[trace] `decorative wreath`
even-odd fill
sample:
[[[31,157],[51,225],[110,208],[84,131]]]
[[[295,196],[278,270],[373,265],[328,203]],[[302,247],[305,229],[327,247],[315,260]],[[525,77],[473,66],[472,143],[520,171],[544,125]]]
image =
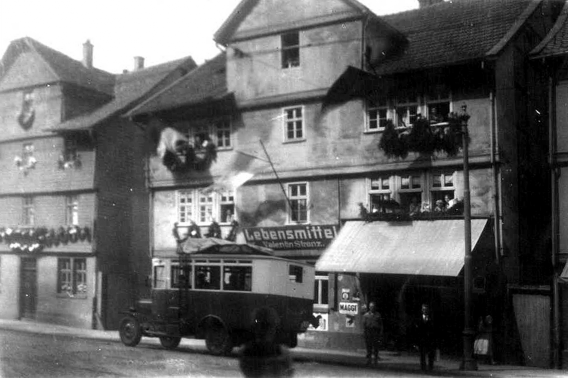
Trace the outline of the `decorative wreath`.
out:
[[[28,130],[32,125],[35,119],[35,110],[31,109],[27,110],[22,110],[19,115],[18,118],[18,122],[23,129]]]
[[[186,143],[181,143],[176,146],[177,153],[167,150],[162,158],[162,162],[171,172],[180,172],[187,171],[192,169],[201,171],[209,168],[212,162],[216,160],[217,156],[217,150],[215,144],[208,140],[206,140],[197,148]]]

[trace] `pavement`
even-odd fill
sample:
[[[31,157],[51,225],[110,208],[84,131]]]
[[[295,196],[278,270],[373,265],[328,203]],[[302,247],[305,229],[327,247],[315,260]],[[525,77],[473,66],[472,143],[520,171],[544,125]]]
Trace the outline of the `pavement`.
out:
[[[374,370],[388,371],[411,375],[421,375],[418,355],[413,353],[382,351],[377,366],[367,367],[364,351],[349,351],[325,349],[316,349],[297,347],[289,350],[294,361],[313,362],[358,367],[362,369]],[[433,376],[456,377],[545,377],[561,377],[568,378],[568,370],[542,369],[531,367],[508,365],[491,365],[478,363],[478,371],[466,371],[460,370],[460,360],[442,356],[435,364],[434,371],[427,374]],[[45,334],[115,342],[121,342],[117,331],[112,331],[84,329],[27,320],[12,320],[0,319],[0,329],[39,334]],[[188,339],[183,339],[179,347],[206,351],[204,340]],[[159,339],[143,337],[141,344],[159,344]]]

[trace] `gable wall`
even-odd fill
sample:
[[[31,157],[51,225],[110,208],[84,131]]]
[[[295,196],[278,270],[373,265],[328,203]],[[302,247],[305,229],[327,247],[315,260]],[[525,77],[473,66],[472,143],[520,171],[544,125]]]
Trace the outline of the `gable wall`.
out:
[[[0,91],[14,90],[15,89],[52,83],[58,80],[57,76],[39,55],[33,52],[25,52],[20,55],[0,81]]]

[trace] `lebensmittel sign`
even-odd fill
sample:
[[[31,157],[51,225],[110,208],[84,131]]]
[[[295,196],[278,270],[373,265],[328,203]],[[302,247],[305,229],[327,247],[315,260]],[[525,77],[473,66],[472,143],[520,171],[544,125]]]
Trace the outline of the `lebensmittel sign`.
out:
[[[303,249],[325,249],[337,235],[337,225],[293,225],[295,226],[271,227],[264,227],[244,228],[243,232],[247,243],[258,245],[276,250]]]

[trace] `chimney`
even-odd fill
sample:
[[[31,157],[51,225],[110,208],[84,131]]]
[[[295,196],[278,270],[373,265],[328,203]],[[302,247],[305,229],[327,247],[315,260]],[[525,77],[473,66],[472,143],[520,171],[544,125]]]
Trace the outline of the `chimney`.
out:
[[[83,62],[82,60],[83,65],[87,68],[93,68],[93,46],[90,41],[91,40],[87,40],[83,45]]]
[[[135,56],[134,59],[134,71],[136,71],[144,68],[144,58],[139,56]]]
[[[419,8],[423,8],[440,3],[441,3],[445,0],[418,0],[419,4]]]

